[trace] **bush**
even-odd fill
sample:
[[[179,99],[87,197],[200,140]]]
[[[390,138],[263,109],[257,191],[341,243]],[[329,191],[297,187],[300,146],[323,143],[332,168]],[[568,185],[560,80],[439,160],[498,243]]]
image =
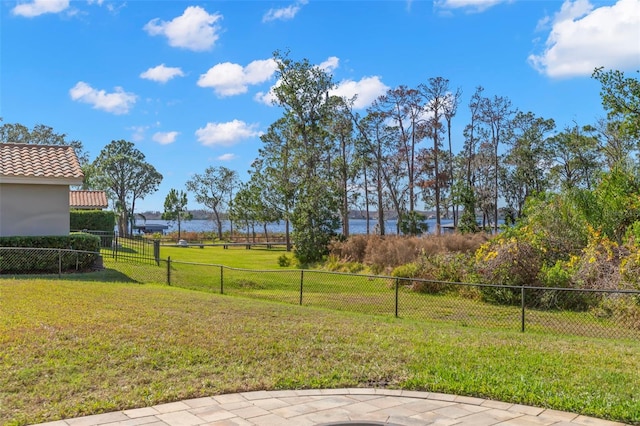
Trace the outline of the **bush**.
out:
[[[29,273],[53,273],[58,272],[61,265],[62,271],[89,270],[99,257],[100,237],[84,233],[74,233],[67,236],[17,237],[0,237],[0,247],[10,247],[15,249],[6,249],[0,250],[0,273],[22,274]],[[64,251],[60,252],[55,249],[61,249],[82,251],[82,253]]]
[[[330,253],[339,259],[350,262],[356,262],[363,263],[365,258],[367,247],[369,243],[370,237],[366,235],[353,235],[343,241],[335,240],[332,241],[329,247]]]
[[[291,258],[284,254],[283,254],[278,257],[278,265],[281,267],[289,267],[291,264]]]
[[[543,257],[541,252],[537,250],[528,242],[518,240],[514,238],[505,238],[497,237],[479,250],[476,255],[476,269],[484,281],[492,284],[510,286],[505,288],[495,287],[482,287],[483,300],[493,303],[506,304],[515,304],[520,303],[521,297],[520,289],[511,288],[511,286],[541,286],[538,276],[543,265]]]
[[[418,261],[423,256],[447,253],[474,253],[489,237],[485,234],[446,234],[441,236],[429,235],[421,237],[365,235],[354,235],[343,241],[333,241],[330,247],[330,253],[341,261],[347,263],[353,262],[369,266],[372,272],[376,274],[386,271],[390,273],[393,269],[404,264]]]
[[[391,274],[392,277],[405,278],[406,283],[412,291],[428,293],[439,293],[456,288],[449,283],[466,281],[471,270],[471,260],[469,256],[461,253],[439,253],[434,255],[421,257],[418,261],[405,264],[394,268]]]
[[[116,221],[116,217],[115,213],[111,211],[93,210],[72,210],[70,213],[70,229],[79,231],[84,230],[110,232],[114,232],[114,229]]]

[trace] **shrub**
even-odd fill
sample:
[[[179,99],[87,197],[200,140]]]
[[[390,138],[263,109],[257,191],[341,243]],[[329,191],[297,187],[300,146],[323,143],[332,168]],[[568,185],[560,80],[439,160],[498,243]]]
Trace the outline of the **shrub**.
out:
[[[113,232],[116,221],[116,217],[115,213],[111,211],[93,210],[72,210],[70,213],[70,229],[79,231],[84,230]]]
[[[479,250],[476,255],[476,266],[477,270],[484,281],[495,285],[514,286],[539,286],[540,282],[538,278],[543,262],[543,257],[541,252],[533,247],[529,242],[518,240],[514,238],[509,239],[497,237]],[[481,290],[484,300],[494,303],[507,304],[513,304],[520,303],[521,297],[520,290],[508,287],[503,288],[497,287],[483,287]]]
[[[86,270],[90,268],[99,257],[100,237],[84,233],[74,233],[67,236],[0,237],[0,247],[10,247],[15,249],[4,249],[0,251],[0,272],[13,274],[36,273],[47,273],[58,272],[60,266],[63,271]],[[62,249],[83,251],[82,253],[68,252],[59,252],[54,249]],[[40,249],[53,249],[51,250],[38,250]],[[30,248],[34,250],[25,250]]]
[[[364,262],[366,252],[370,239],[370,237],[366,235],[353,235],[343,241],[333,240],[329,247],[330,254],[337,256],[339,259],[350,262]]]
[[[278,265],[281,267],[289,267],[291,264],[291,258],[284,254],[283,254],[278,257]]]
[[[417,242],[418,238],[415,237],[409,238],[397,236],[386,236],[384,237],[379,237],[377,244],[374,237],[369,245],[368,243],[365,259],[365,262],[382,271],[394,268],[401,265],[415,261],[418,257],[420,253]]]
[[[446,234],[441,236],[429,235],[421,237],[365,235],[354,235],[343,241],[333,241],[330,247],[330,253],[341,261],[347,263],[353,262],[360,263],[370,267],[371,271],[376,274],[386,271],[391,271],[398,266],[417,261],[423,256],[452,252],[457,253],[474,253],[489,237],[485,234]]]

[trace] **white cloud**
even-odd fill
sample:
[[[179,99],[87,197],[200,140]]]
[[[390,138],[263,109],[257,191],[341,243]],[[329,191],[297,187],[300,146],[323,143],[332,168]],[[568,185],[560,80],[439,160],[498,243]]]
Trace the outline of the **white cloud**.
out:
[[[380,96],[386,93],[389,88],[382,82],[378,76],[374,76],[372,77],[365,77],[358,81],[346,80],[340,82],[336,88],[330,92],[330,94],[342,97],[348,100],[356,96],[357,96],[353,106],[356,109],[363,109],[368,107]]]
[[[140,74],[140,77],[146,79],[162,83],[165,83],[175,77],[181,76],[185,75],[181,69],[177,67],[166,67],[164,63],[155,67],[151,68],[144,72]]]
[[[552,28],[546,42],[545,51],[538,55],[532,54],[528,59],[531,65],[540,72],[551,77],[566,77],[584,75],[590,75],[596,67],[626,70],[640,66],[640,0],[620,0],[612,6],[604,6],[594,9],[588,0],[566,0],[553,18]]]
[[[217,160],[222,161],[231,161],[237,158],[237,157],[235,154],[231,153],[227,153],[217,157]]]
[[[280,79],[276,85],[272,86],[269,91],[265,92],[259,92],[254,96],[254,100],[259,103],[263,103],[263,104],[271,106],[274,105],[277,100],[277,97],[276,97],[273,89],[277,86],[278,83],[280,83]]]
[[[34,0],[31,2],[22,2],[18,4],[12,9],[12,13],[15,15],[32,18],[47,13],[59,13],[69,8],[70,0]]]
[[[498,4],[513,0],[437,0],[434,4],[436,8],[445,9],[465,9],[469,11],[476,12],[481,12]]]
[[[133,131],[132,138],[134,142],[139,142],[145,139],[145,133],[149,128],[149,126],[133,126],[127,129]]]
[[[266,60],[257,60],[252,62],[245,67],[238,64],[227,62],[218,64],[211,68],[204,74],[201,75],[197,83],[201,87],[212,87],[218,96],[231,96],[248,92],[248,86],[258,84],[266,81],[270,79],[276,71],[277,67],[275,60],[271,59]]]
[[[306,0],[300,0],[289,6],[282,8],[274,9],[270,9],[263,17],[262,21],[266,22],[278,20],[288,20],[293,19],[300,10],[302,6],[309,2]]]
[[[179,132],[173,131],[169,132],[157,132],[152,136],[152,140],[162,145],[166,145],[175,142],[176,139],[179,134]]]
[[[69,91],[72,100],[90,104],[95,108],[118,115],[128,113],[131,107],[135,104],[137,97],[135,94],[126,92],[120,87],[115,87],[114,93],[107,93],[103,90],[98,90],[93,88],[87,83],[80,81]]]
[[[339,67],[339,58],[334,56],[330,57],[321,63],[321,64],[317,67],[326,72],[331,72]]]
[[[163,35],[168,38],[170,46],[183,48],[195,51],[205,51],[210,49],[218,39],[221,28],[215,23],[222,19],[222,15],[216,13],[212,14],[207,13],[204,9],[198,6],[190,6],[185,9],[184,14],[169,21],[162,21],[158,18],[153,19],[144,26],[144,30],[153,36],[158,35]]]
[[[262,132],[256,130],[257,124],[249,125],[242,121],[236,119],[230,122],[220,123],[209,123],[203,128],[198,129],[195,133],[199,142],[206,146],[233,146],[243,139],[260,136]]]

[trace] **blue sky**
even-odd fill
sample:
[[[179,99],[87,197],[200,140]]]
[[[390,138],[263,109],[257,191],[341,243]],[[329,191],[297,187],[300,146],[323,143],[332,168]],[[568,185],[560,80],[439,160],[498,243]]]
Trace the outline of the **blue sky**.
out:
[[[450,80],[450,87],[462,89],[461,105],[453,122],[454,151],[459,151],[463,143],[462,130],[468,119],[468,101],[477,86],[484,86],[486,96],[507,96],[519,110],[555,120],[559,131],[569,126],[593,124],[604,115],[599,98],[599,84],[589,76],[597,66],[631,72],[640,69],[640,0],[597,1],[579,0],[554,1],[534,0],[340,1],[311,0],[283,1],[215,1],[3,0],[0,4],[0,115],[5,123],[46,124],[71,139],[82,141],[92,160],[110,140],[132,140],[164,177],[158,192],[137,202],[137,211],[162,210],[164,199],[171,188],[182,189],[193,173],[203,173],[208,166],[224,166],[238,171],[243,181],[261,145],[259,137],[283,112],[269,103],[269,90],[276,82],[271,53],[288,50],[292,59],[306,58],[330,72],[337,84],[336,94],[359,97],[356,106],[363,110],[388,89],[402,85],[413,87],[439,75]],[[200,207],[190,198],[189,208]]]

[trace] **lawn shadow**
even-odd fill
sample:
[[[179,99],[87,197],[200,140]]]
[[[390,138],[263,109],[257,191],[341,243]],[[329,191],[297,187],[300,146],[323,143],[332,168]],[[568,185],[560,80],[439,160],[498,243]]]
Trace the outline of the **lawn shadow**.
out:
[[[68,272],[60,275],[56,274],[14,274],[0,275],[1,278],[18,279],[34,279],[56,281],[79,281],[102,282],[113,282],[136,283],[141,283],[141,281],[136,280],[124,273],[115,269],[105,268],[104,269],[81,272]]]

